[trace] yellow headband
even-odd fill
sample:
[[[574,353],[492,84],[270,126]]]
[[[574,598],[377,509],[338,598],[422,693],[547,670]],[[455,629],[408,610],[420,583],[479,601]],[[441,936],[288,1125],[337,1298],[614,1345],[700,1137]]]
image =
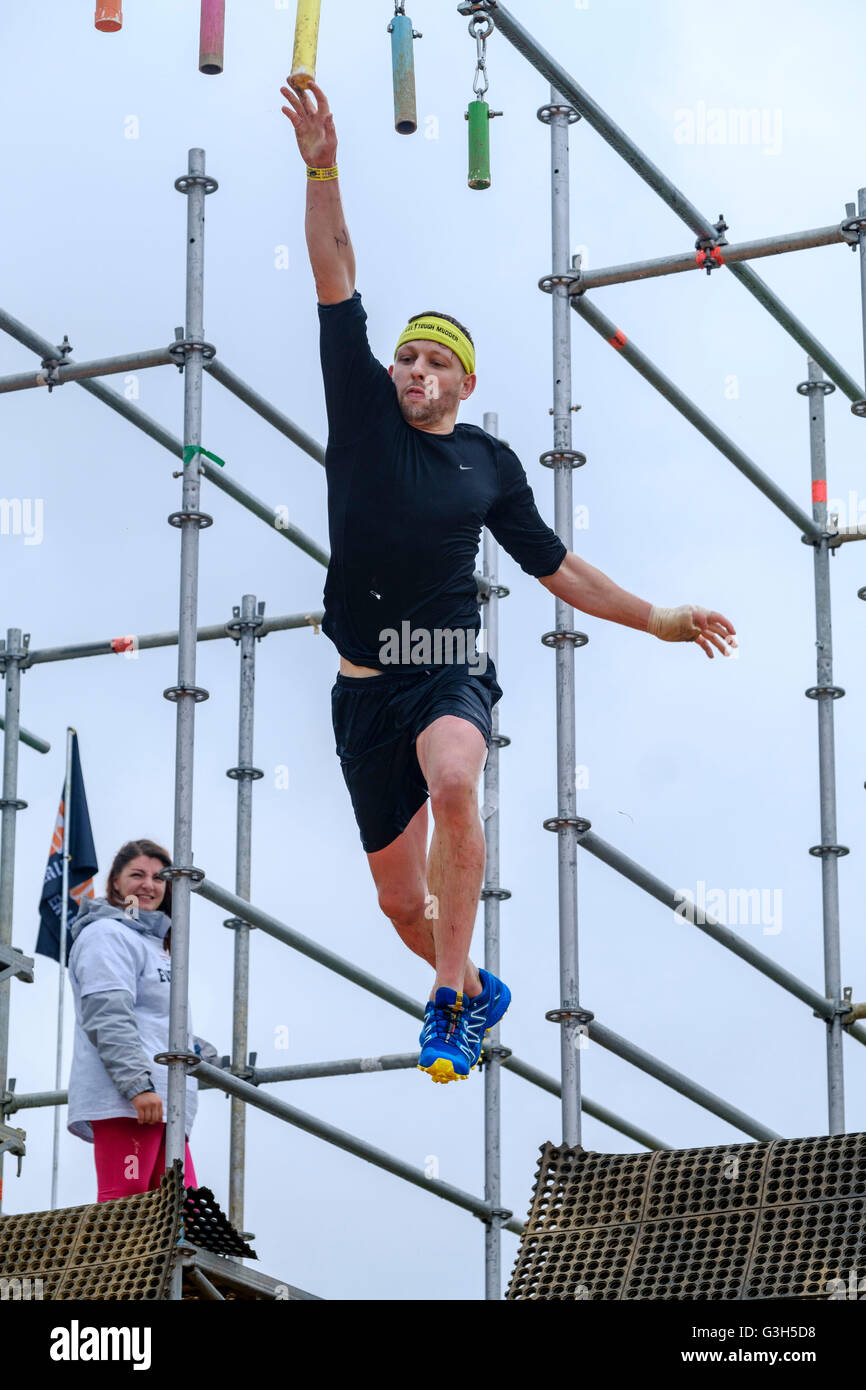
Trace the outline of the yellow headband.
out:
[[[449,321],[436,317],[422,317],[411,320],[399,339],[395,349],[395,355],[405,343],[419,339],[432,339],[441,342],[450,347],[459,359],[466,373],[472,375],[475,369],[475,352],[471,343],[464,333]]]

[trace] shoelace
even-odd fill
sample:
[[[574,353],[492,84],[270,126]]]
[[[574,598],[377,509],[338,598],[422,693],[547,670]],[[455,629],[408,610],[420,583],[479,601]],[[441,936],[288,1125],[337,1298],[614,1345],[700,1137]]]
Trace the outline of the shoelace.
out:
[[[450,1042],[453,1034],[457,1033],[464,1010],[455,1007],[434,1005],[426,1025],[429,1038],[437,1037]]]

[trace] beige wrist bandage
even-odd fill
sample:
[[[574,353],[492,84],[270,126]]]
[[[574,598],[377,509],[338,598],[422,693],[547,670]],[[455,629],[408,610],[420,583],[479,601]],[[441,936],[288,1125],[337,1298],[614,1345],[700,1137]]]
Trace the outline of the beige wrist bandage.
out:
[[[701,631],[692,620],[693,605],[684,605],[674,608],[651,606],[647,631],[663,640],[674,641],[682,641],[693,640]]]

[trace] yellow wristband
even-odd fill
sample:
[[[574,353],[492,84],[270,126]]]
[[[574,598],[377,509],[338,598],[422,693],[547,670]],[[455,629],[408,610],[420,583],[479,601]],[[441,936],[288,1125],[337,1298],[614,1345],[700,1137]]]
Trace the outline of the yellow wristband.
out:
[[[338,165],[327,168],[312,168],[308,165],[306,170],[308,179],[325,181],[338,178]]]

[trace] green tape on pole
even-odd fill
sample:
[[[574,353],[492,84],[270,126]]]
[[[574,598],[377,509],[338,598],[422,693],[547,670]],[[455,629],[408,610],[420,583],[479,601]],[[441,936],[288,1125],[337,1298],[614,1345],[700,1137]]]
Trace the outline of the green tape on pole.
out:
[[[210,459],[217,464],[221,466],[225,466],[224,460],[200,446],[184,446],[183,455],[184,467],[188,464],[196,454],[200,454]]]
[[[469,103],[468,108],[469,150],[469,188],[481,190],[489,188],[491,183],[490,170],[490,127],[489,104],[483,101],[477,100]]]

